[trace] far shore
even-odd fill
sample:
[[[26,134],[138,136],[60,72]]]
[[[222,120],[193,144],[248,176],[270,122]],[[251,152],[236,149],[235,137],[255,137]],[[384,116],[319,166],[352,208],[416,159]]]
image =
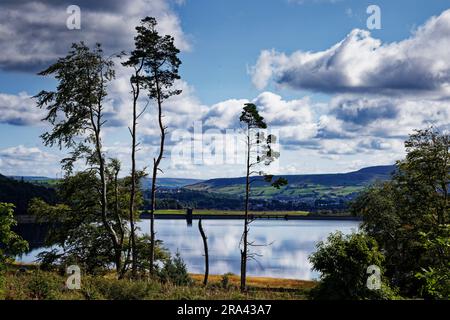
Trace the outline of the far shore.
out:
[[[322,220],[355,221],[362,221],[361,217],[352,216],[348,214],[327,214],[313,213],[298,211],[264,211],[262,212],[254,211],[249,214],[249,218],[259,220]],[[241,220],[245,218],[245,215],[240,211],[200,210],[192,212],[192,220],[197,220],[201,219],[206,220]],[[155,214],[155,219],[162,220],[188,220],[188,215],[181,210],[157,210]],[[36,218],[31,215],[16,215],[15,217],[19,224],[32,224],[36,223]],[[141,219],[146,220],[150,219],[150,214],[146,212],[140,215]]]
[[[303,211],[253,211],[249,213],[249,219],[268,220],[338,220],[361,221],[362,217],[356,217],[345,213],[335,214],[314,213]],[[245,218],[245,216],[242,211],[212,210],[193,210],[192,215],[193,220],[203,219],[206,220],[210,219],[213,220],[241,220]],[[178,220],[182,219],[184,220],[190,218],[184,210],[157,210],[155,214],[155,219],[169,219]],[[150,214],[147,212],[141,214],[141,219],[150,219]]]

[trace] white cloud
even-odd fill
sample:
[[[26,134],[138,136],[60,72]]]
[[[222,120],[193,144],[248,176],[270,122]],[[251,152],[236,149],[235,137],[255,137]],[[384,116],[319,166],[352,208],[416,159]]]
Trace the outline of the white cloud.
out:
[[[271,50],[262,51],[256,64],[251,70],[253,83],[257,88],[262,89],[273,79],[277,84],[297,89],[307,89],[324,92],[342,92],[388,94],[435,94],[446,95],[450,94],[450,36],[450,10],[446,10],[438,17],[433,17],[415,31],[411,37],[402,41],[383,44],[380,40],[372,37],[369,31],[356,29],[351,32],[345,39],[326,50],[317,52],[298,51],[289,55]]]
[[[334,97],[330,102],[328,114],[320,116],[319,125],[319,137],[324,139],[329,138],[354,138],[362,135],[374,137],[404,139],[416,129],[423,129],[430,126],[434,126],[443,130],[448,129],[450,125],[450,110],[448,100],[438,100],[395,98],[387,99],[384,97],[363,98],[359,96],[344,96]]]
[[[0,67],[4,69],[22,70],[32,72],[45,67],[50,63],[67,52],[71,43],[83,40],[90,45],[98,42],[102,43],[106,51],[110,54],[132,49],[135,33],[135,28],[145,16],[157,17],[160,33],[173,35],[177,46],[183,50],[190,50],[190,45],[181,27],[179,18],[172,10],[168,0],[144,0],[122,1],[118,0],[98,1],[78,0],[77,4],[81,9],[81,30],[69,30],[66,26],[66,21],[69,16],[66,11],[67,7],[73,3],[68,0],[58,1],[48,0],[24,1],[20,3],[10,0],[4,0],[0,5],[0,44],[2,51],[0,58]]]
[[[15,95],[0,93],[0,124],[3,123],[14,125],[22,126],[33,125],[40,123],[40,120],[44,117],[44,113],[35,107],[35,103],[31,97],[27,93],[23,92]]]
[[[0,173],[4,175],[27,175],[39,176],[41,175],[46,176],[55,174],[60,171],[55,167],[55,163],[58,163],[58,157],[55,155],[41,150],[35,147],[28,147],[21,145],[0,150]]]
[[[209,127],[215,127],[220,129],[233,128],[239,127],[239,118],[245,103],[251,102],[257,105],[261,114],[271,127],[278,128],[291,136],[295,135],[292,131],[298,131],[305,130],[309,132],[308,137],[314,135],[317,128],[314,122],[314,114],[312,110],[313,105],[308,97],[296,100],[283,100],[281,96],[270,92],[263,92],[254,99],[250,101],[245,99],[231,99],[212,105],[204,116],[205,125]]]

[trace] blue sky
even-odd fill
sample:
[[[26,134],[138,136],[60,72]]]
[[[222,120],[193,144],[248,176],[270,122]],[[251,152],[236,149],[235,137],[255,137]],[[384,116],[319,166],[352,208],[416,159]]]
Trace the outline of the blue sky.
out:
[[[185,129],[200,120],[206,127],[215,126],[219,131],[235,127],[239,108],[246,101],[257,102],[270,125],[271,121],[280,132],[282,155],[276,173],[290,173],[343,172],[371,165],[390,164],[404,155],[402,142],[413,128],[419,129],[432,124],[447,131],[449,123],[448,108],[445,104],[448,100],[450,57],[443,44],[449,43],[450,14],[444,14],[450,6],[450,1],[438,0],[429,1],[271,0],[266,1],[250,0],[187,0],[183,1],[149,0],[128,1],[126,6],[119,1],[69,1],[81,7],[82,30],[65,30],[67,3],[41,0],[31,4],[26,1],[3,1],[0,5],[0,42],[3,53],[0,64],[0,173],[6,174],[54,176],[60,172],[58,161],[64,152],[44,147],[39,137],[48,127],[39,122],[40,116],[30,97],[41,90],[54,88],[56,82],[35,75],[38,70],[66,52],[70,43],[82,39],[89,43],[102,42],[107,50],[130,50],[135,26],[144,15],[155,15],[160,22],[161,31],[173,34],[181,50],[183,95],[168,105],[168,120],[172,120],[172,130]],[[126,73],[119,71],[118,82],[111,87],[111,108],[118,115],[113,115],[111,121],[119,124],[108,128],[105,140],[111,155],[119,157],[127,169],[128,163],[127,102]],[[237,164],[216,165],[184,163],[171,163],[168,159],[166,176],[206,178],[241,174],[244,170]],[[144,147],[139,160],[142,168],[155,149],[156,132],[152,127],[152,116],[150,112],[140,131]],[[382,29],[367,31],[367,7],[373,4],[380,6]],[[438,22],[430,21],[434,15]]]

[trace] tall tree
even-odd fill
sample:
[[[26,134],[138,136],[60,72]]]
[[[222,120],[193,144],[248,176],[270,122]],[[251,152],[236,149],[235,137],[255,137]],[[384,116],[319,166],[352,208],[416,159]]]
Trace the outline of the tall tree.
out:
[[[135,67],[135,73],[132,79],[132,83],[135,89],[133,96],[136,102],[139,95],[138,88],[145,88],[150,99],[156,103],[157,111],[158,126],[160,131],[159,149],[157,155],[153,160],[152,167],[152,176],[150,218],[150,235],[151,241],[150,264],[150,274],[154,272],[155,241],[154,214],[156,206],[156,193],[157,189],[156,184],[157,177],[164,154],[165,141],[167,128],[163,122],[163,105],[165,100],[175,95],[179,95],[182,91],[173,88],[174,82],[180,78],[178,71],[181,62],[178,57],[179,51],[174,44],[174,38],[169,35],[161,36],[157,30],[157,22],[155,18],[147,17],[141,21],[141,25],[136,28],[137,34],[135,41],[135,49],[131,55],[127,65]],[[132,133],[133,138],[136,133]]]
[[[97,173],[100,181],[98,191],[101,207],[100,213],[103,225],[112,243],[115,256],[116,271],[121,271],[122,251],[122,243],[108,216],[106,164],[101,135],[103,127],[106,121],[103,117],[104,109],[103,105],[107,92],[107,84],[115,77],[114,64],[110,58],[105,57],[100,44],[91,49],[82,42],[73,45],[67,56],[62,58],[45,70],[38,74],[44,76],[54,76],[58,82],[57,91],[41,91],[37,96],[37,107],[47,109],[47,114],[44,120],[50,123],[52,129],[42,135],[45,144],[49,146],[58,145],[60,149],[64,147],[71,149],[71,156],[61,161],[68,174],[72,173],[74,163],[79,159],[84,158],[90,170]]]
[[[450,222],[450,210],[448,198],[448,187],[450,183],[450,136],[433,128],[419,130],[412,134],[405,143],[407,154],[405,159],[397,162],[397,169],[393,176],[392,180],[372,187],[363,192],[353,203],[352,208],[354,214],[362,216],[364,220],[362,228],[378,242],[386,257],[386,275],[390,277],[392,284],[399,287],[404,295],[412,296],[420,294],[424,279],[419,279],[415,276],[425,269],[446,266],[448,261],[448,249],[446,255],[444,245],[441,252],[427,248],[426,242],[439,243],[438,239],[445,238]],[[421,238],[426,234],[426,241]]]
[[[145,107],[140,111],[138,111],[138,102],[141,95],[141,90],[146,88],[146,80],[144,66],[145,61],[148,57],[144,48],[145,44],[140,36],[142,28],[142,26],[138,26],[136,29],[139,35],[135,37],[135,50],[132,51],[128,58],[128,60],[122,63],[124,66],[133,68],[133,73],[130,77],[130,81],[132,97],[132,124],[129,130],[132,139],[131,150],[131,185],[129,209],[130,230],[132,259],[132,276],[135,278],[137,274],[137,260],[135,226],[134,218],[135,212],[135,205],[136,187],[139,186],[139,181],[136,181],[136,154],[139,144],[137,141],[137,130],[138,120],[145,111],[146,107]]]
[[[249,202],[252,182],[257,181],[250,178],[255,175],[259,176],[263,175],[266,182],[271,182],[273,187],[278,188],[287,184],[287,180],[283,178],[279,178],[272,182],[274,176],[265,174],[260,170],[260,165],[268,166],[280,156],[279,152],[273,150],[272,146],[276,141],[277,138],[272,134],[265,137],[263,129],[267,129],[267,125],[263,118],[259,113],[255,104],[247,103],[244,107],[240,117],[240,121],[243,127],[246,145],[246,173],[245,200],[244,211],[245,209],[244,228],[241,243],[242,247],[241,252],[241,279],[240,283],[241,291],[246,291],[246,278],[247,262],[249,257],[248,250],[248,246],[252,244],[248,240],[249,226],[250,222],[249,217]]]

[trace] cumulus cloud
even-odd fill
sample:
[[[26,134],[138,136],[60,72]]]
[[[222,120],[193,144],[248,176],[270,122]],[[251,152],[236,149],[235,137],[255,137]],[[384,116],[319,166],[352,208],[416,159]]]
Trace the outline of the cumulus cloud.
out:
[[[263,92],[253,100],[241,99],[231,99],[212,105],[208,110],[204,117],[205,125],[222,129],[229,128],[234,128],[239,126],[239,118],[244,104],[249,102],[254,103],[258,106],[260,113],[271,126],[295,126],[310,125],[314,122],[313,113],[311,109],[312,104],[309,97],[285,101],[281,96],[271,92]]]
[[[296,51],[290,55],[272,50],[266,50],[262,51],[256,64],[251,70],[253,83],[257,88],[262,89],[272,80],[277,84],[296,89],[306,89],[323,92],[334,93],[338,92],[389,94],[433,94],[448,95],[450,91],[450,40],[450,9],[438,16],[433,17],[415,31],[410,38],[397,42],[383,44],[381,40],[373,38],[369,31],[356,29],[350,32],[345,39],[326,50],[317,52]]]
[[[392,98],[388,100],[382,97],[365,98],[345,95],[335,97],[330,101],[329,108],[329,112],[325,115],[320,116],[318,137],[323,139],[344,138],[353,138],[363,135],[382,138],[392,138],[405,139],[414,129],[422,129],[431,126],[444,130],[450,128],[450,110],[448,107],[450,101],[446,100],[413,99],[399,98]]]
[[[31,97],[27,93],[23,92],[16,95],[6,94],[0,93],[0,124],[2,123],[20,126],[25,126],[38,124],[43,117],[44,117],[44,113],[34,107],[35,103]]]
[[[164,102],[163,111],[163,121],[166,126],[169,133],[179,129],[183,129],[187,130],[193,127],[195,121],[199,121],[207,111],[208,106],[202,104],[196,95],[194,87],[182,80],[177,80],[174,84],[174,89],[180,89],[182,94],[171,97]],[[105,118],[107,127],[129,127],[131,124],[131,102],[130,71],[116,63],[117,69],[117,78],[113,80],[108,89],[108,96],[105,105]],[[159,129],[155,101],[148,98],[144,90],[138,103],[138,112],[145,111],[138,121],[138,131],[144,142],[150,144],[159,144]],[[170,139],[166,142],[170,144]]]
[[[182,29],[178,16],[172,11],[169,0],[135,0],[131,1],[109,0],[92,1],[84,0],[77,1],[77,5],[81,8],[81,30],[69,30],[66,26],[66,21],[69,15],[66,11],[68,6],[73,4],[73,1],[65,0],[60,1],[52,0],[20,1],[5,0],[0,3],[0,44],[2,51],[0,58],[0,68],[7,70],[21,70],[34,72],[44,67],[66,53],[73,42],[84,41],[91,45],[97,42],[102,43],[106,51],[110,54],[132,49],[135,32],[135,28],[144,16],[153,16],[158,19],[160,32],[164,34],[170,34],[175,37],[176,45],[183,50],[188,50],[190,45]]]
[[[131,70],[120,65],[120,61],[115,59],[116,78],[108,84],[108,95],[105,99],[104,104],[104,117],[106,121],[105,126],[115,128],[128,127],[131,123],[131,103],[132,99],[130,82],[129,81]],[[180,128],[186,128],[186,126],[192,126],[194,122],[201,119],[208,107],[200,102],[195,93],[195,89],[186,82],[182,80],[177,80],[174,85],[174,88],[182,90],[180,95],[172,97],[165,101],[164,106],[164,120],[169,126],[169,130]],[[34,126],[44,124],[40,121],[46,116],[46,111],[37,108],[35,99],[24,91],[16,95],[0,93],[0,123],[3,123],[20,126]],[[150,100],[145,92],[142,92],[139,102],[139,107],[142,111],[147,105],[146,111],[139,120],[140,132],[145,136],[153,136],[158,138],[159,134],[159,129],[156,124],[156,115],[154,101]]]
[[[35,147],[28,147],[21,145],[2,149],[0,149],[0,172],[5,175],[47,175],[56,173],[55,162],[58,162],[58,157],[55,155],[41,150]]]

